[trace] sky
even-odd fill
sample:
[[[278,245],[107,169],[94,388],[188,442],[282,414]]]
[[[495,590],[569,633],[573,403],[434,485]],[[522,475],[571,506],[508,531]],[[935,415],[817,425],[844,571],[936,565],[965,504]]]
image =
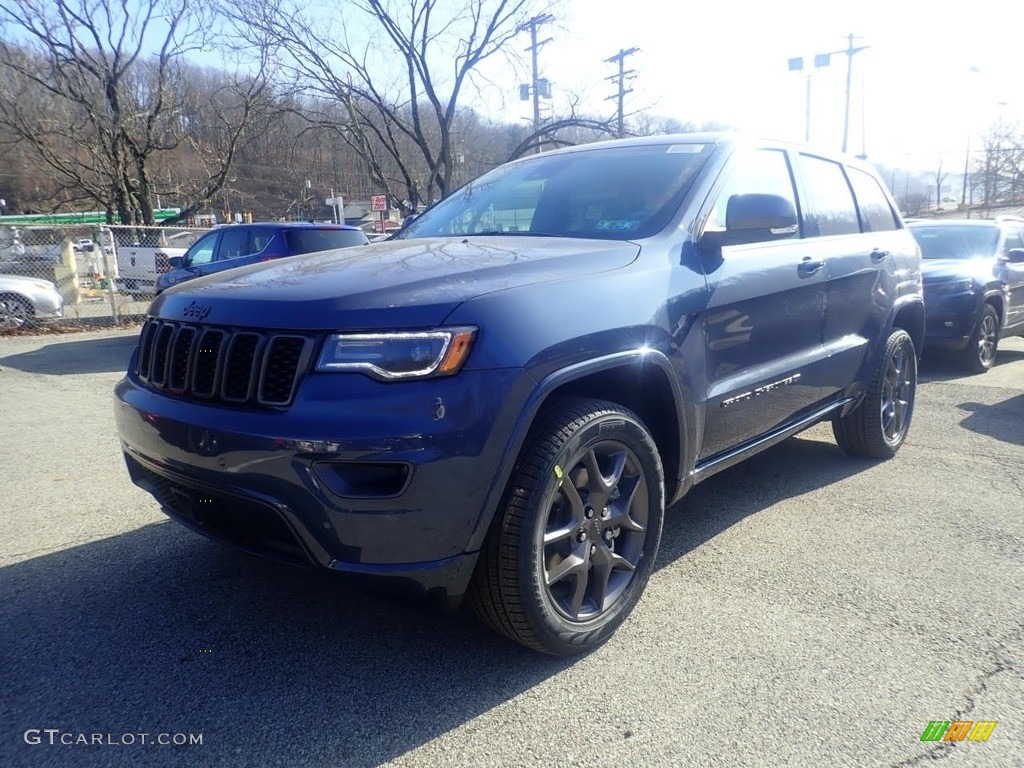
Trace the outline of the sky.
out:
[[[915,0],[860,0],[852,4],[829,0],[720,0],[714,3],[684,3],[665,0],[564,0],[558,22],[545,27],[540,39],[553,38],[539,52],[540,73],[554,84],[553,110],[563,109],[570,94],[583,95],[584,110],[609,116],[614,113],[613,84],[602,79],[617,71],[603,61],[622,49],[641,48],[625,62],[636,74],[625,107],[697,124],[713,121],[769,137],[803,141],[805,132],[807,74],[815,54],[846,50],[848,33],[856,35],[854,46],[868,46],[853,57],[848,151],[889,167],[933,169],[941,158],[947,170],[962,167],[969,138],[976,149],[982,133],[995,119],[1024,120],[1024,2],[981,0],[953,4]],[[847,56],[843,52],[811,77],[811,143],[838,149],[842,143]],[[518,120],[532,114],[530,104],[515,102],[515,94],[505,100],[505,119]],[[789,72],[787,60],[803,55],[805,73]]]

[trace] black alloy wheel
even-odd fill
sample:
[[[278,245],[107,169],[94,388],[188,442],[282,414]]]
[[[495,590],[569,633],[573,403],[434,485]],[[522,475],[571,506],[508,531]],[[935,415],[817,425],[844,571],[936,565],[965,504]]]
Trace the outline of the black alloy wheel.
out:
[[[649,579],[660,541],[664,506],[664,476],[656,444],[643,422],[632,412],[614,403],[586,398],[560,401],[540,417],[525,446],[483,548],[468,596],[475,613],[491,628],[528,647],[549,654],[566,656],[586,652],[605,642],[635,607]]]

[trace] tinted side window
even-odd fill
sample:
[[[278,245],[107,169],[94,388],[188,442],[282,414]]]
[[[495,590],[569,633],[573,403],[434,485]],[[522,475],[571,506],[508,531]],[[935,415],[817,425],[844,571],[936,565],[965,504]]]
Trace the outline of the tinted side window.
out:
[[[801,154],[796,160],[806,194],[803,200],[804,234],[808,237],[860,233],[860,226],[851,189],[840,164],[820,158]]]
[[[1018,248],[1024,248],[1024,239],[1023,239],[1020,231],[1016,228],[1010,227],[1007,231],[1003,252],[1005,256],[1011,249]]]
[[[727,220],[726,216],[729,199],[734,195],[747,194],[769,194],[781,196],[790,201],[796,210],[796,204],[792,179],[785,153],[780,150],[757,150],[738,155],[733,161],[726,181],[718,196],[712,213],[708,221],[707,229],[714,231],[725,231]],[[785,238],[773,237],[772,241]]]
[[[854,168],[848,168],[849,178],[855,194],[860,212],[862,231],[869,232],[891,231],[897,229],[898,225],[893,211],[878,181],[869,174]]]
[[[277,230],[266,228],[250,229],[249,255],[259,253],[265,249],[273,240]],[[279,247],[281,243],[280,239],[277,243]]]
[[[246,255],[250,252],[248,247],[250,235],[249,231],[244,229],[228,229],[223,232],[218,252],[218,260],[224,260],[236,258]]]
[[[313,229],[288,229],[283,232],[285,241],[290,251],[299,254],[342,248],[366,244],[368,240],[362,231],[356,230],[327,229],[323,230]]]

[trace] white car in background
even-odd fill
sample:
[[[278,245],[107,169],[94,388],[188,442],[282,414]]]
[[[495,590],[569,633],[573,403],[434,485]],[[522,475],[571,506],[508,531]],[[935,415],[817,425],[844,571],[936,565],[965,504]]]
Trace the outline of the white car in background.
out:
[[[0,329],[11,329],[32,325],[41,320],[62,318],[64,299],[53,282],[36,278],[13,275],[0,274]]]
[[[156,292],[157,277],[171,270],[170,257],[182,257],[188,249],[205,231],[190,231],[186,230],[170,234],[158,231],[144,231],[144,237],[133,242],[116,244],[117,277],[114,283],[119,293],[128,295],[135,300],[142,300],[152,298]]]

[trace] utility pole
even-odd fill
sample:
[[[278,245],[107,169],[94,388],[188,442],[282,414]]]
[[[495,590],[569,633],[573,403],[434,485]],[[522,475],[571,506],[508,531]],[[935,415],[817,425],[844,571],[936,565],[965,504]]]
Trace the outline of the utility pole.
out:
[[[845,52],[847,56],[847,66],[845,96],[845,104],[844,123],[842,149],[844,153],[847,151],[848,143],[851,91],[852,73],[852,59],[855,54],[868,48],[869,46],[854,47],[854,43],[855,36],[851,33],[847,35],[848,46]]]
[[[551,42],[552,38],[537,42],[537,31],[539,27],[553,20],[553,16],[549,14],[541,14],[530,18],[529,23],[531,38],[531,46],[525,50],[531,52],[532,70],[533,127],[535,133],[540,129],[540,97],[538,63],[538,51],[544,44]],[[538,154],[541,150],[541,143],[539,139],[534,151]]]
[[[635,74],[635,70],[624,70],[624,62],[627,57],[641,51],[637,46],[626,50],[622,49],[615,55],[603,61],[618,65],[618,74],[604,78],[617,82],[617,94],[606,98],[605,100],[617,99],[617,136],[621,139],[624,135],[624,96],[633,90],[625,88],[626,77]]]

